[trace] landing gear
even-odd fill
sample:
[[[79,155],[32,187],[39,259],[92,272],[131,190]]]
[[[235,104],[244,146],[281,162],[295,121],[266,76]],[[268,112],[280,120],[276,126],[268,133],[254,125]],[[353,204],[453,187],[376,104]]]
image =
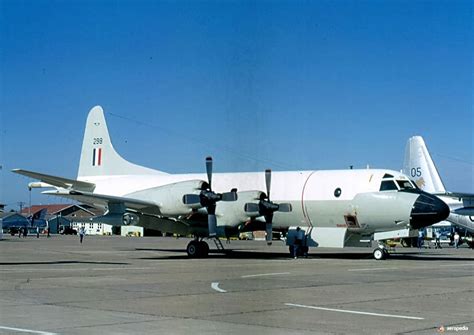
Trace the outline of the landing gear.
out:
[[[373,255],[376,260],[383,260],[390,256],[386,248],[382,246],[380,246],[373,251]]]
[[[194,241],[189,242],[186,249],[187,253],[190,258],[196,258],[207,257],[209,252],[209,246],[206,242],[197,240],[192,240]]]

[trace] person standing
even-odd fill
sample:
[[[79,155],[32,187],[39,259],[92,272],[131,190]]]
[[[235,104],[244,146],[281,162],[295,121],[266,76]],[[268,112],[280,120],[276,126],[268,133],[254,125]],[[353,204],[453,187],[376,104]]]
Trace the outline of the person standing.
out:
[[[85,234],[85,230],[83,226],[81,226],[79,230],[80,243],[82,244],[83,243],[83,239]]]
[[[458,248],[460,237],[459,233],[456,231],[454,235],[454,245],[457,250]]]
[[[295,238],[293,251],[294,253],[294,259],[298,259],[297,258],[300,247],[302,247],[304,237],[304,233],[299,226],[298,228],[297,226]]]
[[[435,233],[435,249],[440,249],[442,248],[440,242],[441,234],[439,230],[436,230]]]
[[[421,249],[423,244],[423,236],[424,238],[423,230],[420,229],[418,233],[418,248]]]
[[[36,234],[37,238],[39,238],[40,230],[39,226],[37,226],[36,229]]]

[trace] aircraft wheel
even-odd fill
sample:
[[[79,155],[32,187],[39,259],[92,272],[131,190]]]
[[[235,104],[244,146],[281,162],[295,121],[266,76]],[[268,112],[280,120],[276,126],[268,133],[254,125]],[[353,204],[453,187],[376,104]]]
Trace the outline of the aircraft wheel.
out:
[[[373,255],[376,260],[382,260],[386,258],[387,256],[386,250],[385,252],[384,249],[380,248],[378,248],[373,251]]]
[[[194,241],[194,240],[190,242],[189,243],[186,250],[189,257],[191,258],[195,258],[199,257],[200,252],[200,248],[201,249],[198,241]]]
[[[207,257],[209,253],[209,246],[206,242],[202,241],[200,241],[199,243],[198,241],[199,249],[199,257]]]

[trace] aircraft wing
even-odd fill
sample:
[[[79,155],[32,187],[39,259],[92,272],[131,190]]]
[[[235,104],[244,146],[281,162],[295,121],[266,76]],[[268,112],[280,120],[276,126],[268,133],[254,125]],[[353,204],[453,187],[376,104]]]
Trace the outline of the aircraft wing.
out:
[[[74,190],[70,191],[64,190],[52,190],[43,192],[43,194],[54,195],[73,199],[82,203],[90,204],[95,206],[106,207],[110,207],[110,204],[123,204],[125,208],[130,209],[148,214],[160,214],[159,207],[154,202],[141,200],[132,198],[123,197],[99,194],[95,193],[87,192],[83,192]]]
[[[447,192],[445,195],[455,198],[458,198],[462,200],[474,201],[474,194],[464,193],[451,192]]]
[[[463,207],[468,208],[474,207],[474,194],[465,193],[451,192],[447,192],[445,193],[440,194],[436,194],[434,195],[445,196],[457,199],[463,202]]]
[[[40,173],[21,169],[13,169],[12,172],[33,178],[41,181],[52,186],[58,187],[66,189],[72,189],[87,192],[92,192],[95,188],[96,184],[92,183],[59,177]]]

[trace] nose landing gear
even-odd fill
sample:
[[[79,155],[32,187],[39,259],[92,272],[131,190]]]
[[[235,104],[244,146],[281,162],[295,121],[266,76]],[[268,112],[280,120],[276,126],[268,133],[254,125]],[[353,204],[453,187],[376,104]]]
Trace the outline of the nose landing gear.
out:
[[[374,249],[373,254],[374,259],[379,260],[383,260],[389,257],[389,255],[388,251],[384,245],[379,245],[378,247]]]

